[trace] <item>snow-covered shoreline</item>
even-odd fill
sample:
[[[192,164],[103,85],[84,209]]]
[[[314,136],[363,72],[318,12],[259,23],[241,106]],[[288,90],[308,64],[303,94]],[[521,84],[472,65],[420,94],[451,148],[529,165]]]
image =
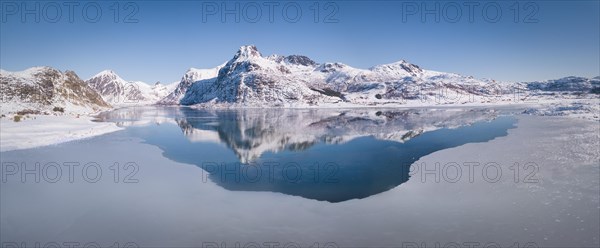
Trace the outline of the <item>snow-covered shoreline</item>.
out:
[[[57,144],[91,137],[117,131],[122,129],[114,123],[104,122],[93,122],[94,117],[85,115],[76,116],[70,115],[31,115],[26,118],[21,119],[18,123],[11,118],[3,117],[0,121],[0,152],[15,150],[19,150]]]
[[[57,144],[97,136],[123,129],[112,122],[93,122],[95,115],[66,115],[29,115],[18,122],[14,121],[11,115],[1,118],[0,139],[0,151],[5,151],[25,149]],[[278,108],[299,109],[360,109],[424,108],[513,108],[525,114],[541,116],[560,116],[597,122],[600,121],[600,99],[578,98],[571,99],[543,99],[533,102],[506,102],[500,101],[491,103],[477,102],[462,104],[443,104],[433,105],[416,102],[408,102],[404,104],[374,105],[336,104],[321,106],[287,106]],[[260,107],[228,105],[199,106],[157,105],[148,105],[158,107],[178,107],[239,110],[246,109],[255,109]],[[121,106],[109,111],[128,107]]]

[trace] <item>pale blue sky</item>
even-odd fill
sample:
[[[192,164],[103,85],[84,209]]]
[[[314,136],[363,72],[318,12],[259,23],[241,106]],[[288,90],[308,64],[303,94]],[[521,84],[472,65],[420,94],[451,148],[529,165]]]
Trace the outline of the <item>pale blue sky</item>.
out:
[[[473,21],[469,21],[469,7],[463,2],[364,1],[318,2],[319,13],[315,24],[315,1],[280,2],[279,6],[273,6],[273,23],[269,19],[269,4],[259,1],[254,5],[243,2],[179,1],[144,1],[127,7],[125,2],[119,2],[119,22],[114,23],[116,1],[94,2],[82,2],[73,8],[73,21],[69,20],[69,7],[60,1],[29,1],[23,6],[21,2],[2,1],[2,12],[0,46],[0,66],[6,70],[20,70],[34,66],[47,65],[63,70],[75,70],[84,80],[105,69],[112,69],[127,80],[177,82],[189,67],[204,68],[214,67],[231,58],[240,45],[255,44],[264,55],[277,54],[304,54],[319,62],[342,62],[355,67],[363,68],[404,59],[427,69],[512,81],[525,81],[551,79],[570,75],[589,76],[600,76],[600,1],[539,1],[529,5],[525,2],[505,1],[484,1],[473,7]],[[233,13],[240,13],[240,21],[236,23],[234,14],[225,15],[226,21],[221,20],[222,7],[234,9]],[[441,14],[437,23],[434,14],[427,14],[422,22],[423,7]],[[40,13],[40,21],[35,23],[35,14],[23,14],[23,7],[33,9],[32,13]],[[99,21],[93,23],[96,2],[102,11]],[[125,16],[138,9],[131,19],[138,23],[124,23]],[[303,12],[294,24],[295,9],[298,5]],[[497,6],[502,11],[501,16],[493,23]],[[257,6],[261,9],[261,16],[255,19]],[[462,12],[460,18],[455,18],[457,7]],[[516,6],[520,14],[515,23]],[[61,16],[56,15],[57,5],[61,10]],[[37,12],[36,3],[41,4]],[[87,16],[83,10],[87,5]]]

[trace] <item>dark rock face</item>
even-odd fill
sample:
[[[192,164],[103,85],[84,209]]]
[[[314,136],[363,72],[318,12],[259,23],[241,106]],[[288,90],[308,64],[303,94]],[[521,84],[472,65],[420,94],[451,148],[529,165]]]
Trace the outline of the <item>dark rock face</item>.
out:
[[[344,96],[341,92],[336,91],[329,88],[319,89],[313,88],[309,88],[312,90],[320,93],[321,94],[334,97],[337,97],[343,100],[346,100]]]
[[[402,63],[401,66],[402,69],[408,72],[412,75],[415,76],[423,72],[423,70],[418,66],[413,64],[407,63]]]
[[[343,64],[339,63],[335,62],[337,63],[326,63],[320,66],[315,70],[317,70],[324,73],[329,73],[334,72],[338,70],[343,68],[344,66]]]
[[[72,99],[75,104],[79,105],[83,105],[90,104],[99,106],[104,107],[110,107],[110,105],[104,101],[100,95],[90,87],[72,71],[65,72],[66,78],[62,87],[58,89],[64,95],[68,95],[68,99]]]
[[[63,73],[53,68],[47,67],[36,67],[17,74],[13,73],[4,73],[0,74],[0,85],[2,92],[2,98],[3,102],[14,102],[27,107],[29,109],[44,111],[51,110],[53,105],[63,105],[71,104],[89,108],[91,110],[97,110],[110,107],[95,90],[90,87],[82,80],[78,76],[74,71],[67,71]]]
[[[113,103],[117,103],[121,101],[130,101],[130,102],[146,100],[142,92],[137,85],[125,81],[118,77],[117,74],[112,71],[105,71],[105,73],[99,76],[96,76],[86,81],[86,83],[103,97],[109,102],[114,101]]]
[[[308,66],[314,66],[318,64],[306,56],[298,55],[292,55],[285,57],[285,59],[284,59],[287,63],[299,65]]]

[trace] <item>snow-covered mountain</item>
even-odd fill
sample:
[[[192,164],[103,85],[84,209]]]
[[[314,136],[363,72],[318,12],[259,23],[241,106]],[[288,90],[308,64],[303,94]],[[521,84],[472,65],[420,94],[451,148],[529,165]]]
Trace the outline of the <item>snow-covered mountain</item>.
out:
[[[594,89],[597,95],[600,93],[600,76],[590,78],[570,76],[558,79],[539,82],[530,82],[526,83],[528,90],[551,91],[560,91],[583,92],[592,92]]]
[[[208,69],[200,69],[192,68],[188,69],[174,89],[173,91],[172,91],[158,102],[160,104],[179,104],[179,103],[193,83],[199,81],[207,79],[214,78],[218,75],[219,70],[225,66],[225,63],[214,68]]]
[[[577,93],[600,93],[600,77],[593,78],[571,77],[541,82],[500,83],[487,79],[478,79],[468,76],[427,70],[403,60],[366,69],[355,68],[339,62],[329,63],[318,63],[305,56],[299,55],[284,56],[280,55],[263,56],[255,46],[242,46],[229,61],[211,69],[201,69],[189,68],[179,82],[166,85],[158,83],[151,85],[141,82],[124,80],[112,70],[105,70],[84,82],[97,92],[106,103],[117,106],[163,104],[168,105],[196,105],[202,107],[282,107],[365,106],[382,105],[392,106],[409,103],[415,105],[460,104],[475,102],[488,102],[522,100],[531,97],[545,97],[556,91],[567,91]],[[54,70],[48,67],[36,67],[23,72],[15,73],[2,71],[4,79],[3,85],[9,86],[11,80],[27,82],[40,80],[41,75]],[[37,88],[33,95],[51,94]],[[12,99],[15,95],[9,92],[2,95]],[[12,85],[13,90],[27,88]],[[23,99],[27,98],[27,93],[20,93]],[[70,75],[75,73],[68,72],[64,75]]]
[[[159,83],[152,85],[143,82],[135,81],[127,81],[123,79],[112,70],[106,70],[97,74],[91,78],[85,81],[86,83],[100,94],[104,100],[115,106],[140,105],[154,104],[161,99],[162,99],[175,89],[176,84],[163,85]]]
[[[403,60],[393,63],[376,66],[369,69],[359,69],[340,63],[318,63],[305,56],[297,55],[283,56],[279,55],[263,56],[255,46],[242,46],[231,60],[220,69],[215,77],[197,80],[191,84],[183,79],[180,87],[190,86],[178,102],[183,105],[195,105],[216,106],[220,105],[254,107],[318,106],[336,103],[365,104],[381,104],[414,100],[448,101],[447,95],[472,95],[479,96],[494,95],[500,92],[509,91],[509,86],[496,84],[491,80],[480,80],[456,74],[425,70]],[[172,98],[165,102],[176,103],[177,98]],[[455,102],[461,100],[449,99]],[[184,91],[179,91],[179,96]]]
[[[79,113],[90,113],[105,110],[111,107],[108,103],[104,101],[101,97],[72,71],[62,72],[56,69],[49,67],[35,67],[17,72],[11,72],[0,69],[0,82],[2,102],[0,110],[3,114],[20,112],[29,113],[51,113],[56,112]]]

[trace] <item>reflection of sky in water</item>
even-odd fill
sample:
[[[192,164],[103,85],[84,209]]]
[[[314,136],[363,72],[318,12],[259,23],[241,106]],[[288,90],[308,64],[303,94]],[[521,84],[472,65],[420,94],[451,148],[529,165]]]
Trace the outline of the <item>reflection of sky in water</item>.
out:
[[[317,113],[313,111],[248,110],[240,111],[209,111],[184,109],[180,116],[173,116],[182,131],[169,125],[148,125],[132,128],[131,133],[144,139],[147,143],[158,146],[164,151],[163,155],[172,160],[199,166],[209,173],[212,181],[229,190],[246,191],[272,191],[313,199],[334,202],[363,198],[389,190],[407,181],[409,177],[409,166],[421,157],[436,151],[474,142],[484,142],[507,134],[507,130],[514,127],[515,120],[509,116],[486,122],[495,117],[494,113],[486,110],[462,110],[436,112],[427,110],[381,111],[354,112],[350,111]],[[478,120],[474,125],[460,126],[469,124]]]
[[[488,142],[470,143],[424,156],[413,165],[455,162],[496,162],[505,170],[501,181],[494,183],[485,182],[478,173],[473,184],[467,180],[466,169],[458,182],[421,180],[417,174],[398,187],[364,198],[333,203],[269,191],[281,190],[285,184],[271,184],[275,189],[230,190],[231,184],[222,183],[194,165],[198,162],[179,163],[168,157],[193,160],[203,158],[235,163],[245,158],[257,163],[297,155],[294,159],[310,161],[315,152],[334,154],[336,149],[350,151],[340,161],[360,162],[362,151],[358,146],[384,147],[378,154],[398,153],[400,148],[434,140],[443,133],[463,130],[481,140],[494,135],[485,132],[513,125],[513,118],[495,117],[501,114],[491,110],[458,110],[454,109],[395,111],[373,111],[355,110],[342,113],[338,111],[288,110],[266,111],[237,121],[239,130],[262,126],[265,131],[230,131],[231,137],[221,136],[216,130],[218,115],[213,111],[191,111],[192,115],[178,108],[141,108],[119,110],[110,114],[120,119],[122,125],[136,127],[97,137],[45,147],[1,153],[0,161],[21,161],[31,165],[37,162],[96,162],[103,167],[103,179],[96,183],[85,183],[77,173],[74,184],[64,180],[54,183],[20,183],[20,176],[14,176],[0,186],[0,238],[2,242],[24,242],[28,245],[69,242],[96,243],[106,247],[134,242],[140,247],[198,247],[208,243],[245,246],[252,243],[279,242],[282,247],[290,242],[306,247],[334,242],[339,247],[398,247],[421,244],[431,247],[479,243],[481,247],[524,247],[531,242],[540,247],[599,247],[599,168],[596,159],[588,163],[569,156],[585,146],[585,132],[594,133],[598,127],[569,119],[517,116],[517,128],[508,129],[509,135]],[[138,184],[114,183],[110,168],[115,161],[122,164],[129,160],[139,164]],[[541,167],[536,176],[540,183],[515,183],[509,165],[534,161]],[[187,123],[191,119],[212,119],[209,138]],[[278,141],[283,137],[292,144],[312,144],[280,146]],[[145,140],[139,137],[152,137],[157,140]],[[407,136],[408,130],[423,130],[414,132]],[[166,149],[182,144],[178,149]],[[471,127],[464,124],[479,122]],[[383,162],[370,167],[383,166]]]

